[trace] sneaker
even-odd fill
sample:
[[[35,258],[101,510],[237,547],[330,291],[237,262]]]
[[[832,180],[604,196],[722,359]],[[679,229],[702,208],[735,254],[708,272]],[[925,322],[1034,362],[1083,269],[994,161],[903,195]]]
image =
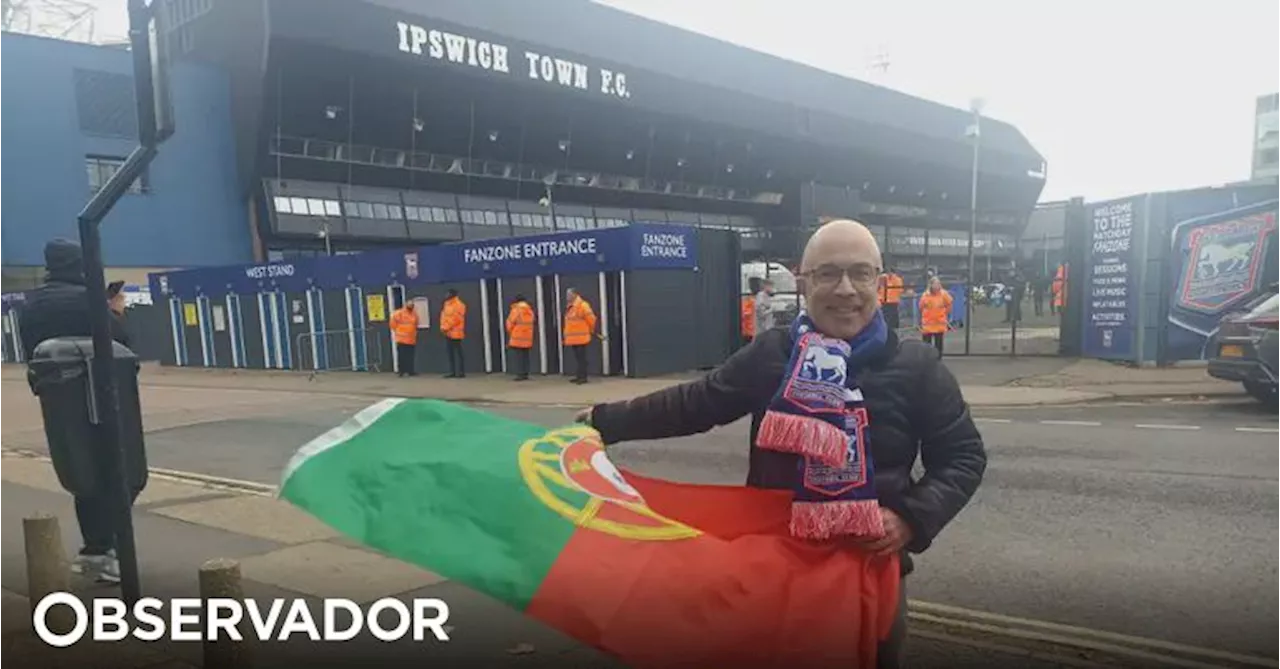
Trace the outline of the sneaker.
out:
[[[120,567],[114,550],[104,555],[77,555],[71,566],[71,571],[102,583],[120,583]]]

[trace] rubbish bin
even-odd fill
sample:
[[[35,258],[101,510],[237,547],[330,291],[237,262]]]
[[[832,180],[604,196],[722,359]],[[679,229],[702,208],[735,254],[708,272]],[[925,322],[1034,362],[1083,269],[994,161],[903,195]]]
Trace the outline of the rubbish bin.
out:
[[[28,365],[28,380],[34,394],[39,397],[50,457],[60,483],[68,492],[76,496],[93,496],[108,489],[103,486],[114,483],[105,480],[106,469],[99,429],[99,412],[95,406],[90,362],[94,356],[92,338],[53,338],[40,343],[34,350]],[[130,491],[135,496],[145,487],[148,476],[137,379],[140,366],[137,356],[126,346],[113,341],[114,373],[119,409],[120,442],[122,449],[121,467]]]

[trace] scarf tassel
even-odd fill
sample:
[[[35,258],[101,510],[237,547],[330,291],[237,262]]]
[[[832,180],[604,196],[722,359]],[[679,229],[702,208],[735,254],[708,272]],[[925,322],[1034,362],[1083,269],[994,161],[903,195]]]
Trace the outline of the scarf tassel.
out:
[[[849,436],[834,425],[822,419],[770,410],[766,412],[758,431],[756,445],[766,449],[806,456],[828,466],[839,467],[847,464]]]
[[[881,539],[885,534],[880,507],[876,500],[844,500],[819,502],[794,502],[791,509],[790,532],[793,537],[804,539],[821,540],[844,535],[853,535],[871,539]]]

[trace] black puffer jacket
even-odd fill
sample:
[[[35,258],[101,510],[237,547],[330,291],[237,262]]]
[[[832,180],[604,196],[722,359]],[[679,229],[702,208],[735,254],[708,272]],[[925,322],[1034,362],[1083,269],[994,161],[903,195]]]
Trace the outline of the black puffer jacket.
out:
[[[59,337],[91,337],[91,330],[81,250],[74,242],[58,239],[50,242],[45,246],[46,279],[44,284],[28,293],[19,313],[20,334],[26,359],[30,360],[36,346],[49,339]],[[122,323],[112,314],[112,338],[128,347],[129,341]]]
[[[915,340],[900,341],[892,332],[882,354],[869,364],[858,379],[868,410],[870,444],[876,470],[876,487],[882,505],[898,513],[913,530],[913,538],[906,548],[915,554],[924,551],[947,523],[953,519],[969,501],[982,480],[986,464],[984,443],[972,420],[956,379],[938,358],[934,348]],[[762,415],[782,380],[792,343],[787,329],[774,328],[761,335],[704,378],[624,402],[596,405],[590,421],[607,443],[693,435],[752,415],[749,486],[784,489],[797,465],[796,456],[756,448],[754,443]],[[926,473],[918,480],[912,480],[912,466],[918,455]],[[911,571],[910,559],[904,557],[904,574]]]

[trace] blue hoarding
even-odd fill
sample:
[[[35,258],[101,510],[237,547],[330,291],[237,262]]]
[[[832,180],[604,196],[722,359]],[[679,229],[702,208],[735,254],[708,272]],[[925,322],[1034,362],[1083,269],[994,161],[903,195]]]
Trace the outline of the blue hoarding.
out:
[[[479,280],[483,278],[589,273],[630,269],[695,268],[697,253],[697,232],[693,227],[665,224],[637,224],[625,227],[493,239],[271,263],[195,269],[150,275],[152,294],[189,298],[201,295],[250,294],[277,289],[295,293],[313,286],[327,290],[340,289],[350,285],[425,284]]]
[[[1132,359],[1138,330],[1136,307],[1138,296],[1137,278],[1139,261],[1135,249],[1140,229],[1139,198],[1128,198],[1091,205],[1088,217],[1090,228],[1088,255],[1082,279],[1086,282],[1084,291],[1082,348],[1084,356],[1105,359]]]

